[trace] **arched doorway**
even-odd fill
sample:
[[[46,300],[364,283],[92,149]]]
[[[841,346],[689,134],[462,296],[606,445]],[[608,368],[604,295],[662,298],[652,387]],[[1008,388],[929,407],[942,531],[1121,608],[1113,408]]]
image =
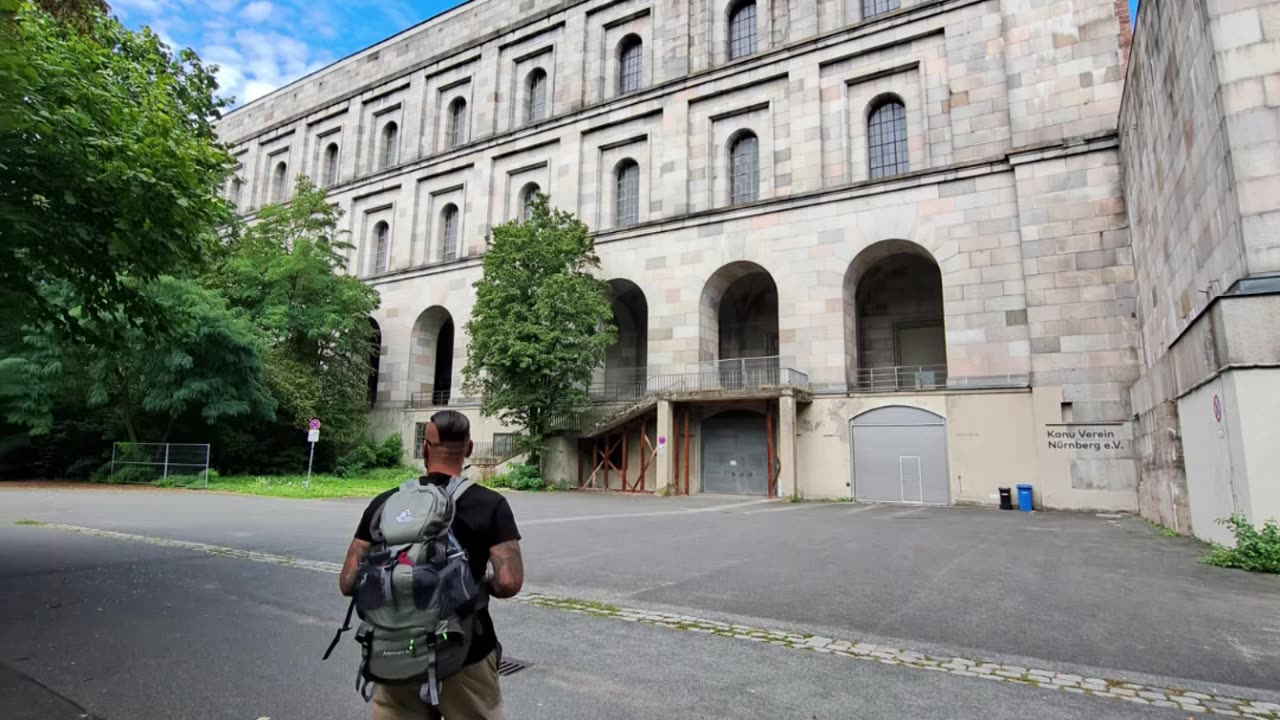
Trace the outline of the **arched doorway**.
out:
[[[409,382],[410,404],[415,407],[431,407],[448,405],[452,397],[453,360],[455,327],[451,314],[444,307],[432,306],[420,314],[412,330],[409,369]]]
[[[905,241],[885,241],[871,246],[858,255],[847,270],[844,285],[846,353],[846,373],[850,386],[855,389],[875,391],[934,389],[946,386],[947,359],[941,271],[924,247]]]
[[[648,327],[648,305],[644,293],[634,282],[623,279],[616,279],[609,282],[609,294],[613,315],[613,320],[618,330],[617,342],[606,351],[604,378],[605,387],[609,393],[626,394],[643,393],[643,386],[647,373]]]
[[[765,416],[755,412],[734,410],[717,414],[701,422],[702,444],[701,482],[703,492],[746,495],[768,495],[769,474],[768,470],[767,427]]]
[[[702,320],[700,354],[702,361],[777,356],[779,347],[777,286],[769,272],[755,262],[739,261],[722,267],[709,278],[703,290],[701,308]]]
[[[713,378],[721,387],[738,388],[750,385],[775,384],[779,381],[779,328],[777,287],[771,275],[762,267],[752,262],[740,261],[722,267],[713,274],[704,287],[701,301],[700,358],[704,363],[701,382],[704,386]]]
[[[854,499],[861,501],[924,504],[949,504],[950,488],[947,458],[946,421],[942,417],[922,409],[904,406],[889,406],[866,411],[851,420],[853,491]]]

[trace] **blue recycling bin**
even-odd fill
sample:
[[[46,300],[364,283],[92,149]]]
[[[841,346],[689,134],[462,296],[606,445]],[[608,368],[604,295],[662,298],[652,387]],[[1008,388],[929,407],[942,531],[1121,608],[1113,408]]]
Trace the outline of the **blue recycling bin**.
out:
[[[1023,512],[1031,512],[1034,510],[1033,497],[1033,486],[1029,484],[1021,484],[1017,485],[1019,510]]]

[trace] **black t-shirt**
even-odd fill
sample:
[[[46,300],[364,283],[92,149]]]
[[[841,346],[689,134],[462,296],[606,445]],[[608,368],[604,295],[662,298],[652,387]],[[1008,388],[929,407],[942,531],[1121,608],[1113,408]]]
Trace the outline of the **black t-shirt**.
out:
[[[452,529],[456,538],[467,553],[472,572],[478,583],[484,578],[492,547],[502,543],[521,539],[513,514],[505,497],[483,486],[476,485],[469,488],[457,503]],[[467,665],[486,659],[497,646],[497,638],[489,611],[486,607],[477,614],[478,628],[467,658]],[[384,503],[398,488],[393,488],[377,496],[366,509],[355,532],[355,539],[373,543],[370,527],[372,520]],[[432,483],[443,486],[451,480],[449,474],[433,473],[419,479],[423,483]]]

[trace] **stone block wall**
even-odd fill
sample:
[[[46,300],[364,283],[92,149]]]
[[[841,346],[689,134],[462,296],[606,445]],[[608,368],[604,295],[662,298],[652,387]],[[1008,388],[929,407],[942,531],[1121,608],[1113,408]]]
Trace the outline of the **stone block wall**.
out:
[[[1001,0],[1001,12],[1005,19],[1002,60],[1007,77],[1009,110],[1014,148],[1114,129],[1123,91],[1125,51],[1129,34],[1129,19],[1121,4],[1108,0],[1087,3],[1076,0]]]
[[[1203,2],[1147,3],[1139,12],[1120,124],[1121,153],[1138,288],[1137,307],[1141,328],[1144,368],[1130,395],[1137,422],[1142,475],[1139,497],[1143,514],[1184,532],[1210,532],[1212,528],[1192,528],[1184,454],[1181,433],[1188,420],[1179,417],[1178,400],[1231,365],[1229,337],[1274,337],[1267,330],[1242,333],[1234,326],[1249,321],[1223,309],[1255,304],[1228,296],[1240,279],[1280,272],[1280,4],[1272,0],[1207,0]],[[1280,352],[1249,352],[1250,364],[1280,362]]]
[[[725,1],[591,1],[534,6],[515,20],[489,18],[490,34],[460,26],[453,52],[388,64],[377,83],[353,69],[385,47],[415,48],[435,31],[431,23],[232,114],[219,128],[240,153],[250,212],[268,198],[271,168],[285,160],[290,174],[315,173],[322,143],[341,142],[341,171],[330,197],[345,210],[354,245],[348,269],[376,286],[384,300],[377,316],[384,342],[378,403],[385,409],[400,406],[424,387],[431,349],[421,330],[446,311],[456,325],[453,387],[459,396],[474,289],[490,228],[518,216],[523,189],[534,184],[558,206],[574,211],[595,229],[604,279],[634,282],[648,306],[646,359],[654,372],[704,360],[720,341],[707,291],[727,283],[726,268],[750,265],[768,272],[778,288],[778,351],[819,386],[845,392],[852,371],[883,361],[894,328],[868,326],[867,357],[859,358],[857,283],[875,260],[902,251],[938,265],[948,371],[955,381],[1036,386],[1035,422],[1128,422],[1129,406],[1123,387],[1136,376],[1135,280],[1114,137],[1124,21],[1112,0],[918,0],[880,17],[861,18],[861,2],[804,0],[761,2],[759,53],[731,62],[722,57]],[[1105,490],[1109,508],[1133,494],[1132,454],[1110,452],[1053,459],[1071,503]],[[904,104],[908,169],[895,177],[870,179],[868,111],[888,95]],[[760,142],[758,198],[735,205],[730,201],[728,148],[747,131]],[[628,32],[645,41],[645,88],[620,98],[612,90],[611,47]],[[614,169],[626,159],[640,166],[639,223],[618,228]],[[535,66],[549,73],[550,114],[532,123],[521,116],[525,78]],[[383,170],[373,164],[380,128],[393,119],[403,127],[400,163]],[[452,261],[442,255],[442,211],[459,208],[461,248]],[[456,147],[447,141],[449,104],[461,98],[468,106],[468,131]],[[390,268],[375,272],[372,241],[381,222],[391,230]]]

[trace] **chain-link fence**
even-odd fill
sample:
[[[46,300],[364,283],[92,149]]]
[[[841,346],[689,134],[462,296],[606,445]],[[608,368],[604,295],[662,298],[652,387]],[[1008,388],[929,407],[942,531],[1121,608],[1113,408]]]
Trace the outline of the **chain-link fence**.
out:
[[[149,443],[116,442],[113,446],[110,482],[121,484],[148,484],[167,487],[192,487],[207,488],[210,454],[210,444]]]

